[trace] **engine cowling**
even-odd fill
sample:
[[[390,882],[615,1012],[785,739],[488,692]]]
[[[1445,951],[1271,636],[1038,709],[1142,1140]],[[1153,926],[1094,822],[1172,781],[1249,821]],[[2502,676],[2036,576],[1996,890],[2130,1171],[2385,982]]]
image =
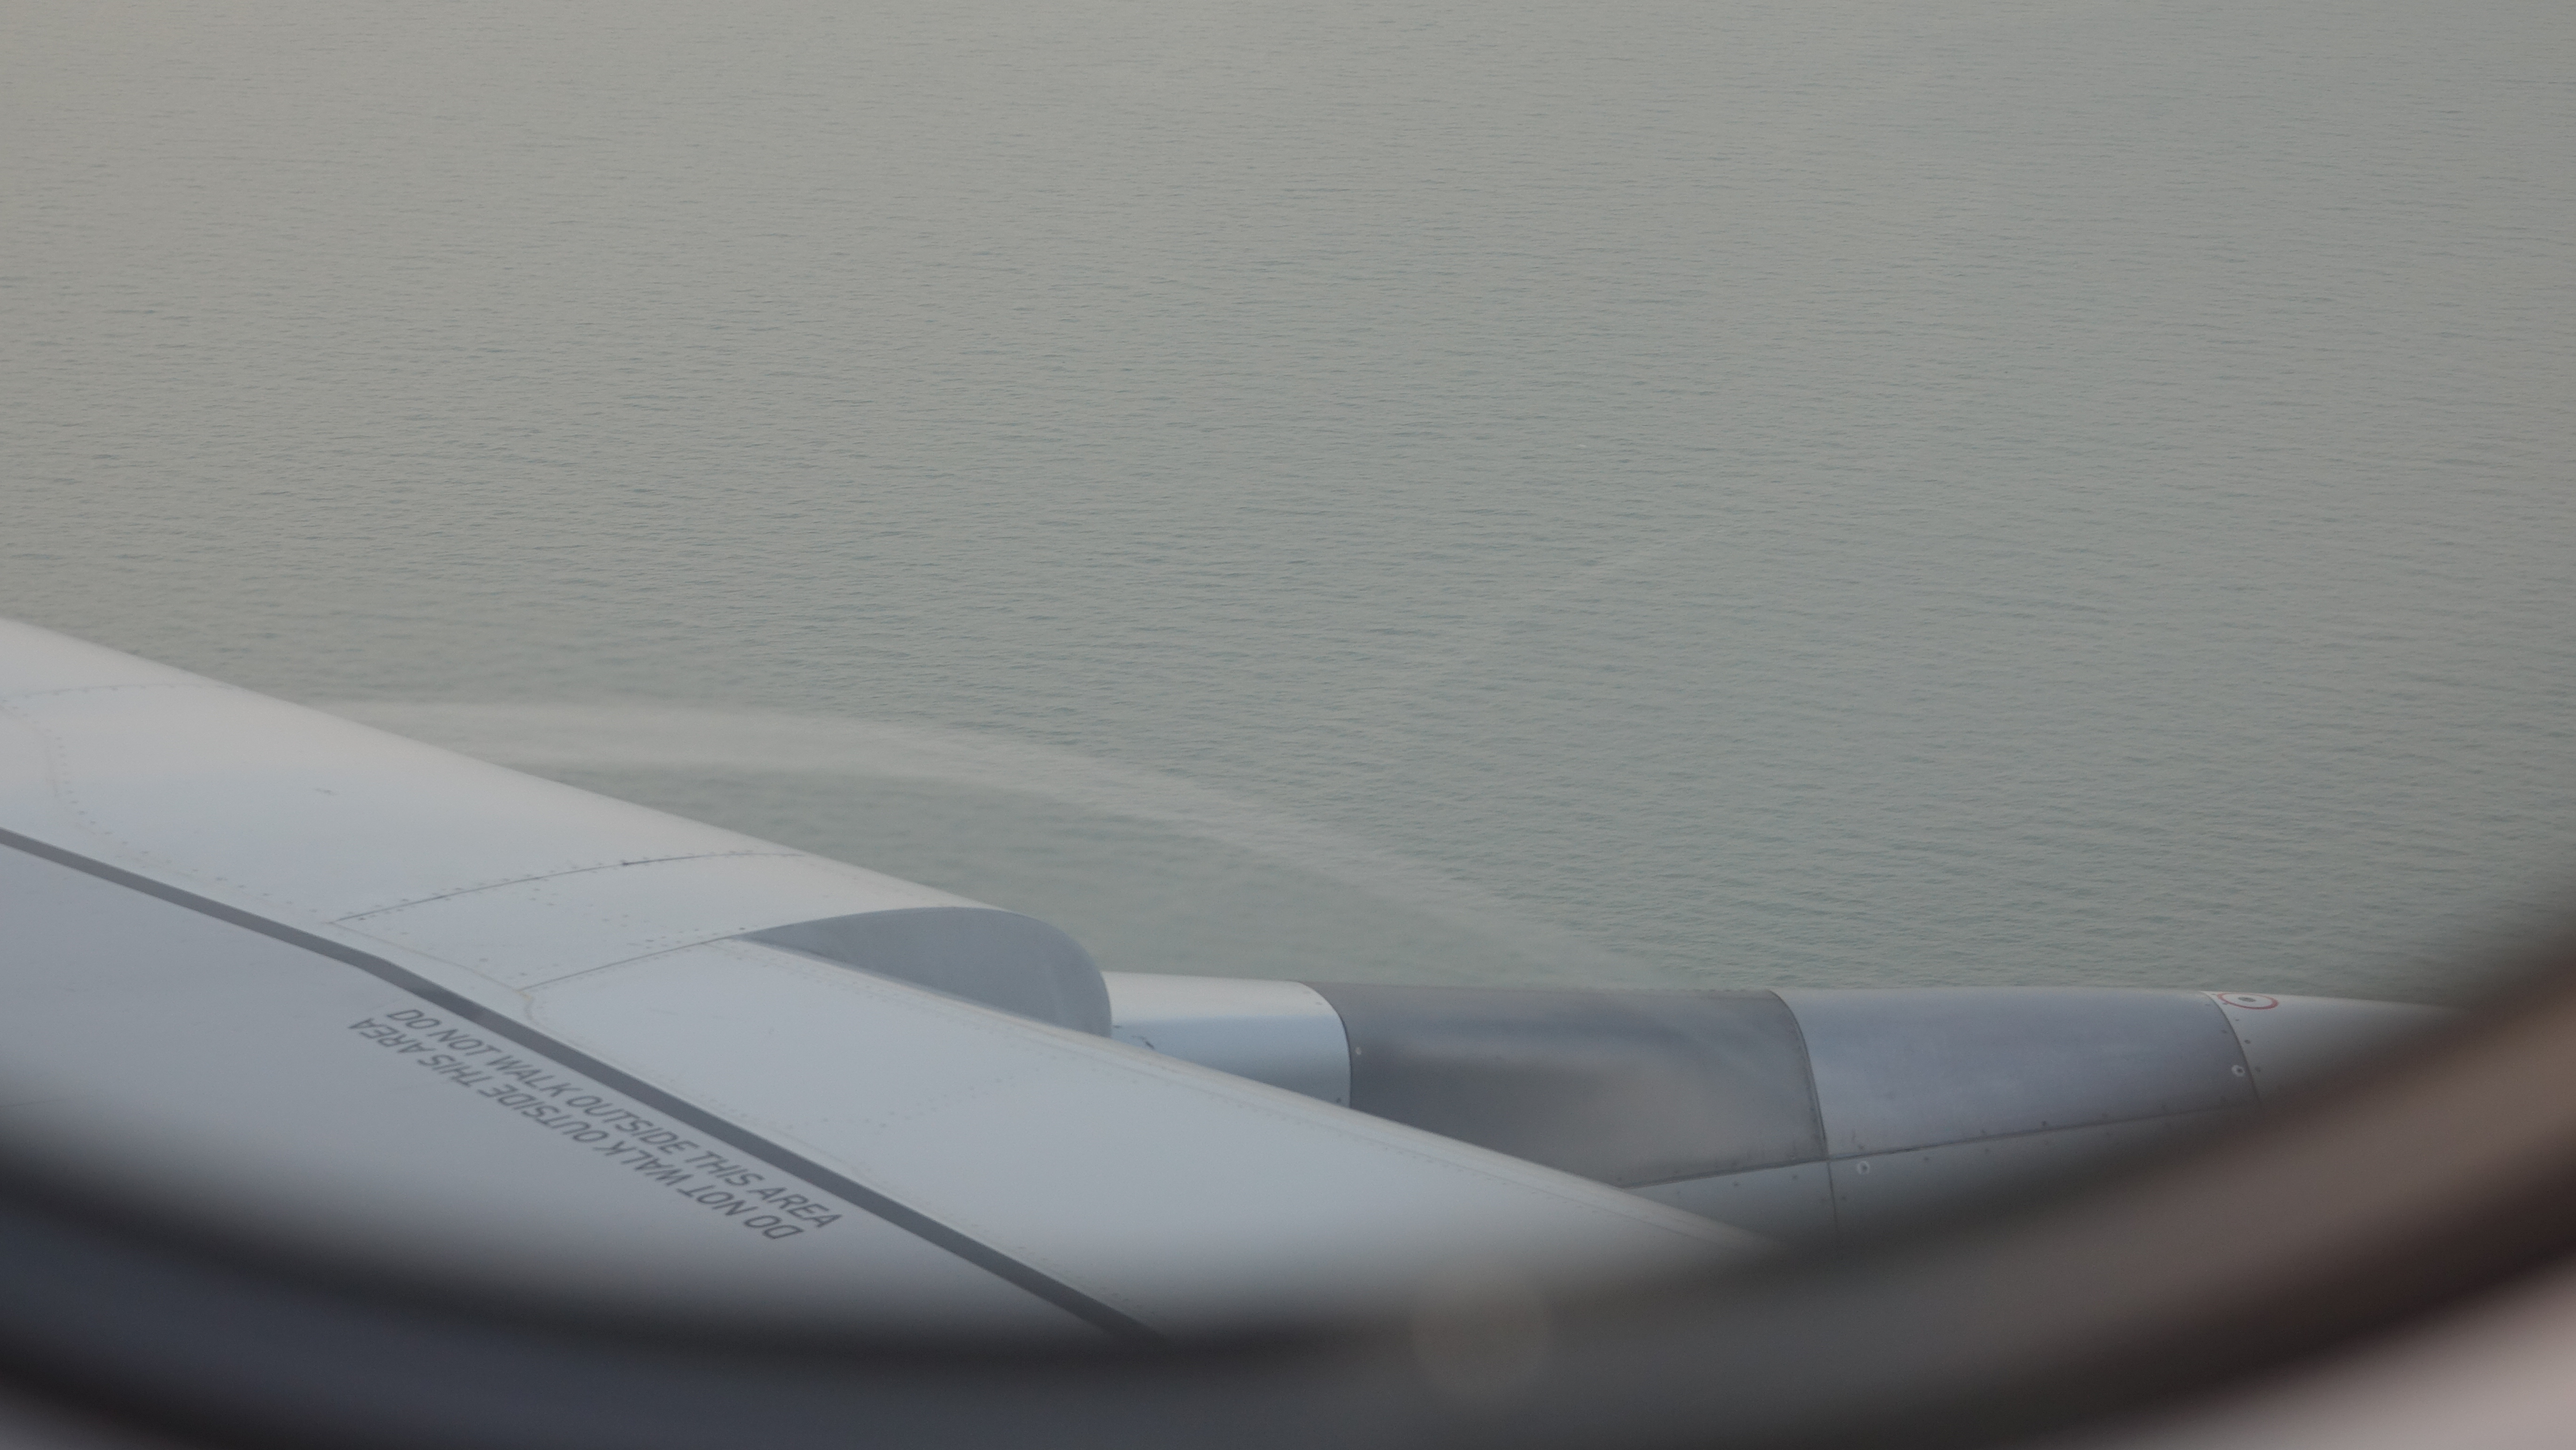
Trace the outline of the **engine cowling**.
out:
[[[2030,1182],[2201,1133],[2332,1073],[2355,1057],[2440,1019],[2440,1009],[2399,1004],[2244,993],[2070,987],[1694,991],[1416,987],[1153,976],[1106,973],[1116,1038],[1594,1179],[1784,1241],[1809,1243],[1884,1230]]]

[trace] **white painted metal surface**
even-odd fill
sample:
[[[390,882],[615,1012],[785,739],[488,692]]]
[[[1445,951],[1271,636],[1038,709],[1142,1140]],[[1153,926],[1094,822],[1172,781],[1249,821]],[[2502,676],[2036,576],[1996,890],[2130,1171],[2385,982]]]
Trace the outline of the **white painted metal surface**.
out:
[[[896,891],[845,868],[797,853],[774,851],[695,856],[575,870],[432,898],[418,903],[342,918],[339,924],[380,941],[430,952],[514,987],[530,986],[636,957],[815,916],[957,902],[943,893]]]
[[[2419,1005],[2344,999],[2229,992],[2209,994],[2233,1029],[2258,1092],[2267,1100],[2328,1078],[2339,1069],[2438,1025],[2452,1014],[2445,1009]]]
[[[20,850],[0,847],[0,923],[5,923],[6,1011],[0,1011],[0,1140],[189,1216],[342,1260],[397,1265],[442,1285],[533,1289],[708,1318],[828,1321],[883,1329],[1062,1333],[1083,1327],[1069,1313],[773,1164],[755,1162],[664,1110],[344,962]]]
[[[1351,1075],[1348,1043],[1341,1018],[1315,989],[1293,981],[1104,973],[1110,994],[1113,1036],[1119,1041],[1335,1104],[1349,1104]]]
[[[225,686],[175,685],[70,689],[0,697],[0,705],[24,732],[19,765],[0,785],[7,820],[144,864],[169,878],[321,921],[370,921],[444,957],[486,952],[494,931],[531,933],[536,946],[497,961],[501,978],[553,971],[548,954],[579,938],[649,950],[738,931],[746,917],[781,912],[758,926],[886,907],[958,904],[962,898],[478,762]],[[631,876],[634,866],[687,860],[700,866]],[[703,863],[767,861],[746,871]],[[525,898],[551,893],[556,900],[523,910]]]
[[[2244,1106],[2255,1100],[2233,1037],[2201,993],[2072,988],[1795,990],[1779,993],[1795,1013],[1808,1050],[1828,1156],[1840,1158],[1985,1138]]]
[[[1817,1161],[1647,1186],[1630,1190],[1640,1196],[1767,1236],[1785,1244],[1812,1246],[1832,1243],[1837,1229],[1830,1165]]]
[[[785,952],[719,940],[749,930],[871,910],[965,903],[939,892],[544,782],[30,629],[0,623],[0,829],[368,956],[512,1030],[548,1030],[724,1131],[775,1146],[810,1183],[838,1175],[896,1217],[934,1215],[939,1232],[1160,1330],[1392,1307],[1467,1263],[1535,1279],[1658,1271],[1761,1251],[1754,1237],[1608,1188],[1243,1080]],[[553,1192],[530,1178],[430,1215],[468,1247],[505,1231],[552,1240],[561,1226],[519,1200]],[[170,1112],[167,1132],[138,1126],[135,1143],[164,1143],[225,1113],[210,1078],[194,1103],[177,1090],[132,1094],[137,1113]],[[304,1031],[285,1018],[243,1027],[234,1045],[255,1055]],[[971,1293],[923,1320],[977,1319]],[[377,1243],[399,1259],[422,1247],[396,1228]],[[318,1100],[347,1090],[326,1072],[306,1084]],[[304,1142],[302,1120],[280,1116],[279,1142]],[[477,1131],[522,1130],[526,1122],[495,1114]]]
[[[744,942],[698,947],[552,984],[534,994],[533,1020],[563,1041],[770,1133],[822,1162],[864,1166],[871,1184],[1153,1324],[1194,1326],[1242,1315],[1247,1301],[1288,1314],[1397,1303],[1421,1277],[1507,1267],[1544,1280],[1674,1266],[1744,1239],[1708,1224],[1591,1184],[1145,1051],[1012,1019],[947,997]]]
[[[1889,1229],[2197,1135],[2258,1107],[2258,1083],[2277,1091],[2443,1017],[2439,1009],[2252,995],[2128,989],[1891,989],[1760,994],[1780,1016],[1774,1025],[1739,994],[1603,993],[1462,988],[1305,988],[1293,982],[1112,976],[1120,1040],[1327,1098],[1346,1088],[1356,1108],[1626,1187],[1641,1196],[1785,1242],[1816,1243]],[[1634,1141],[1657,1153],[1667,1138],[1740,1163],[1676,1178],[1635,1177],[1636,1154],[1604,1156],[1597,1147]],[[1674,1058],[1676,1020],[1718,1007],[1732,1032],[1699,1031]],[[1714,1097],[1691,1074],[1722,1060],[1736,1076]]]
[[[1836,1232],[1846,1235],[1874,1233],[2118,1162],[2130,1155],[2188,1141],[2251,1109],[2223,1109],[2035,1132],[1983,1137],[1898,1151],[1835,1159],[1830,1163]]]

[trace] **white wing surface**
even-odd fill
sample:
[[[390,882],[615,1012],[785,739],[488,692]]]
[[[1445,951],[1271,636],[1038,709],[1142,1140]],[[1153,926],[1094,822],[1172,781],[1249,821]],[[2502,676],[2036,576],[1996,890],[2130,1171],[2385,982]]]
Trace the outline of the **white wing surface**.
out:
[[[519,774],[22,625],[0,626],[0,1136],[250,1230],[438,1274],[713,1315],[816,1318],[895,1331],[1170,1334],[1305,1315],[1390,1310],[1462,1274],[1508,1273],[1541,1282],[1649,1273],[1757,1252],[1760,1240],[1616,1190],[1106,1039],[1080,997],[1098,973],[1051,930],[938,891]],[[1037,972],[1025,1012],[969,981]]]

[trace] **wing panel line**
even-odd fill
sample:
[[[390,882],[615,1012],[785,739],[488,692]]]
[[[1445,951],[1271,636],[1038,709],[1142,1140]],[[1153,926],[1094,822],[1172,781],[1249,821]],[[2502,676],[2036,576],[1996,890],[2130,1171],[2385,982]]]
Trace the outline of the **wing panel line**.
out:
[[[1122,1311],[927,1214],[680,1099],[659,1088],[384,959],[1,827],[0,844],[351,966],[567,1068],[593,1078],[774,1167],[816,1183],[862,1209],[1126,1342],[1155,1344],[1165,1336]]]

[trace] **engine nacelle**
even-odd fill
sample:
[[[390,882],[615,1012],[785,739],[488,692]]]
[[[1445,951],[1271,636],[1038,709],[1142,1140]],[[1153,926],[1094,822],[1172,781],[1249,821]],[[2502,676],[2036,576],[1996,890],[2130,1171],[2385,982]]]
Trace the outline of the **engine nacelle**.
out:
[[[1618,1186],[1782,1241],[1813,1242],[1893,1227],[2012,1187],[2198,1133],[2323,1077],[2357,1056],[2442,1018],[2439,1008],[2322,998],[2111,988],[1950,988],[1748,991],[1682,991],[1405,987],[1106,974],[1117,1039]]]

